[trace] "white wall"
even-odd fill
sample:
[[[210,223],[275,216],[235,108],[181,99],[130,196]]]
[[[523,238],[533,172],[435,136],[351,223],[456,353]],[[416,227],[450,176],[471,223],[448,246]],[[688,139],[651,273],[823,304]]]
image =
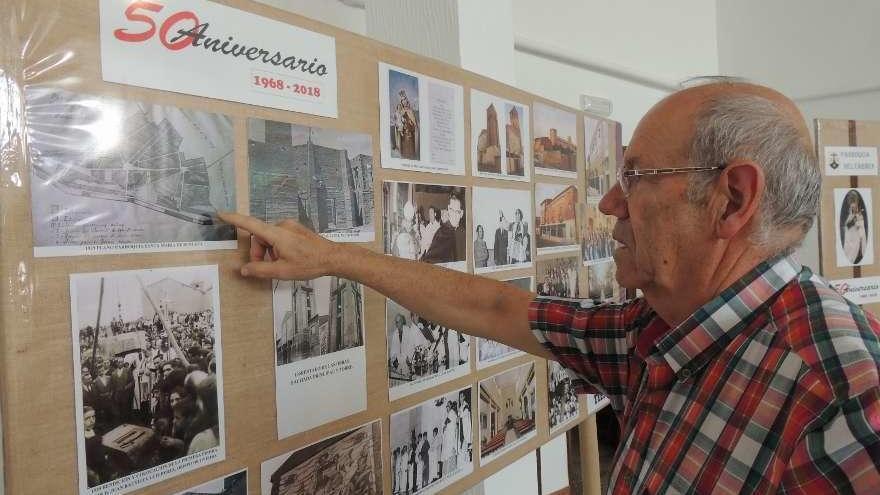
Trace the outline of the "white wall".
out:
[[[677,82],[693,76],[718,74],[718,57],[716,43],[716,9],[714,2],[703,0],[680,0],[673,3],[648,0],[631,0],[624,2],[611,2],[595,0],[513,0],[514,30],[517,37],[534,40],[557,47],[572,54],[580,54],[606,64],[629,69],[660,80]],[[623,143],[628,142],[633,129],[642,115],[664,95],[664,91],[523,53],[517,53],[517,85],[523,89],[576,108],[581,93],[610,98],[615,106],[611,118],[623,123]]]
[[[359,34],[364,34],[366,29],[366,16],[363,8],[349,6],[337,0],[255,0],[255,1],[307,17]]]
[[[740,76],[777,89],[795,100],[812,130],[814,118],[830,118],[880,120],[880,64],[876,63],[877,52],[880,47],[880,32],[877,28],[877,21],[880,17],[880,3],[876,0],[850,0],[846,2],[833,3],[822,0],[743,0],[731,1],[717,0],[718,63],[721,73]],[[817,233],[815,227],[808,235],[799,253],[803,263],[819,271],[819,249]]]

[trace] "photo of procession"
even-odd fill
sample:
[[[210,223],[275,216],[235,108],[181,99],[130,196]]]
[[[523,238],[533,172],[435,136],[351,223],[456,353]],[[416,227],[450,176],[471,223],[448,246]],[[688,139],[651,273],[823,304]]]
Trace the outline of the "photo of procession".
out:
[[[199,456],[191,465],[168,475],[175,474],[223,459],[224,440],[217,266],[213,265],[71,275],[72,318],[75,346],[77,424],[80,459],[80,480],[92,488],[130,477],[134,487],[161,481],[169,476],[140,479],[132,475],[215,448],[216,456]]]
[[[529,190],[475,187],[473,193],[474,215],[473,254],[475,272],[480,273],[505,269],[524,268],[531,266],[532,260],[532,237],[529,221],[531,217],[531,196]]]
[[[578,397],[574,389],[571,377],[566,369],[556,361],[549,360],[548,363],[548,381],[549,421],[551,433],[559,427],[577,418],[579,414],[579,404]]]
[[[388,360],[389,393],[391,401],[399,398],[467,374],[470,370],[470,343],[471,337],[427,320],[404,308],[392,300],[387,298],[386,309],[386,331]]]
[[[473,467],[471,388],[467,387],[426,401],[412,408],[392,414],[390,428],[391,446],[392,495],[407,495],[436,493],[454,481],[470,473]]]
[[[390,116],[391,156],[397,158],[420,160],[420,132],[419,89],[418,78],[389,68],[388,77]]]
[[[531,362],[498,374],[479,382],[479,416],[481,465],[484,465],[515,446],[536,435],[535,416],[537,396],[536,392],[535,363]]]
[[[578,246],[577,231],[577,214],[578,194],[577,189],[574,185],[541,183],[535,183],[535,217],[537,249],[539,254],[567,250],[577,250]]]
[[[262,495],[347,495],[351,494],[368,495],[380,495],[382,491],[381,422],[377,420],[358,428],[336,435],[290,453],[284,454],[263,462],[261,468]]]
[[[537,280],[537,294],[541,296],[565,298],[580,298],[579,272],[578,268],[580,264],[577,256],[543,260],[536,262]]]
[[[533,154],[536,173],[569,177],[577,177],[577,162],[578,148],[576,136],[576,114],[558,109],[536,102],[533,106],[533,117],[534,125]]]
[[[436,185],[385,181],[383,185],[384,253],[403,258],[438,264],[462,271],[466,270],[466,237],[467,231],[466,188],[458,186]]]
[[[596,202],[609,191],[616,181],[615,172],[610,161],[609,148],[609,123],[603,120],[584,116],[586,175],[586,183],[587,187],[586,196],[588,201]]]
[[[327,238],[344,242],[369,242],[374,240],[374,207],[372,139],[370,135],[333,129],[327,129],[261,119],[248,119],[248,152],[250,189],[249,202],[250,214],[269,223],[292,219]]]

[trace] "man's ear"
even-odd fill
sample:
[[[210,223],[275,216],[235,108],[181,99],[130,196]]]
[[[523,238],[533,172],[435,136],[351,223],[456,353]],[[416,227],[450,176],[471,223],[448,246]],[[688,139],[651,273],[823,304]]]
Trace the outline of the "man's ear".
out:
[[[719,238],[730,239],[744,231],[755,216],[759,204],[763,199],[765,184],[765,178],[763,168],[752,161],[746,160],[733,160],[721,172],[716,184],[717,213],[716,220],[716,233]]]

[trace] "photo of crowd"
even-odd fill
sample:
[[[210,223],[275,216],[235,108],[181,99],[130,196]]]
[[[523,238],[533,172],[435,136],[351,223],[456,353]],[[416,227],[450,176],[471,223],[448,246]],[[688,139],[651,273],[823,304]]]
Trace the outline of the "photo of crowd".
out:
[[[578,417],[579,413],[579,406],[578,397],[574,389],[571,378],[567,370],[556,361],[548,361],[548,380],[549,420],[551,431],[560,426]]]
[[[474,266],[477,273],[503,269],[520,268],[531,266],[532,258],[532,233],[528,220],[531,214],[530,194],[527,190],[474,187],[474,221],[473,248]]]
[[[580,289],[578,268],[580,264],[577,257],[565,257],[538,261],[536,265],[537,277],[537,294],[541,296],[568,298],[580,298]]]
[[[455,480],[470,473],[473,467],[471,388],[467,387],[426,401],[412,408],[393,414],[390,427],[391,451],[392,493],[396,495],[406,495],[436,492]]]
[[[384,203],[384,253],[407,259],[439,264],[461,270],[466,270],[466,235],[467,231],[466,192],[465,187],[385,181],[383,185]]]
[[[537,396],[536,391],[535,366],[533,362],[503,372],[481,381],[479,385],[480,400],[479,419],[481,450],[480,448],[481,466],[505,452],[536,434],[535,417]]]
[[[457,331],[439,325],[423,318],[388,299],[386,305],[386,331],[388,358],[389,393],[392,401],[396,399],[466,374],[470,371],[470,337]]]
[[[98,486],[223,444],[221,380],[216,266],[71,275],[73,319],[78,348],[76,381],[78,407],[82,410],[78,426],[80,451],[85,457],[85,476],[89,488]]]

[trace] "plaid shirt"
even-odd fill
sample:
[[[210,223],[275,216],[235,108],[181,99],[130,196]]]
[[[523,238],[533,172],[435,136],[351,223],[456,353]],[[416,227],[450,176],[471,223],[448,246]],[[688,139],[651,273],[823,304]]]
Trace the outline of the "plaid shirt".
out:
[[[536,299],[530,306],[529,317],[534,334],[575,376],[581,392],[598,392],[608,395],[622,425],[622,438],[609,484],[609,493],[863,493],[880,494],[880,384],[878,380],[880,320],[842,298],[822,280],[789,256],[767,260],[671,330],[641,298],[627,303],[588,307],[576,301]],[[662,335],[642,356],[636,352],[638,337],[644,332]]]

